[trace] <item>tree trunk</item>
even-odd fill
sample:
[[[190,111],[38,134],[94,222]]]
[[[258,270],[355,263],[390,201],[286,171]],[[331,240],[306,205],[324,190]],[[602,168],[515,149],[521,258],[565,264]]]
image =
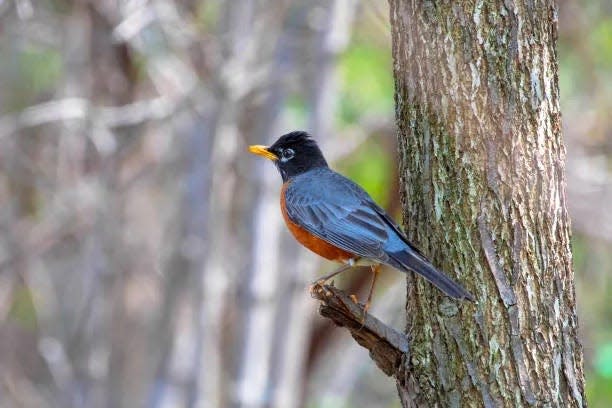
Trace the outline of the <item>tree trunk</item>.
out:
[[[443,270],[466,286],[477,297],[477,304],[451,302],[422,279],[408,277],[407,326],[411,352],[398,373],[398,387],[403,406],[513,406],[585,406],[582,352],[578,337],[569,222],[565,200],[564,147],[561,139],[556,47],[557,33],[557,9],[553,1],[516,0],[503,2],[390,0],[397,116],[404,215],[408,236]]]

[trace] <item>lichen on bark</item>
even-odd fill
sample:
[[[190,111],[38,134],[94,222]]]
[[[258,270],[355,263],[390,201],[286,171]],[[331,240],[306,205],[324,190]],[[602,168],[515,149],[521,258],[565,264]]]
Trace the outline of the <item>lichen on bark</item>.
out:
[[[477,304],[457,303],[445,298],[423,281],[408,277],[407,332],[411,340],[411,356],[407,359],[397,384],[404,406],[585,406],[581,347],[578,340],[569,223],[565,200],[564,149],[561,135],[556,51],[557,11],[553,1],[444,1],[390,0],[401,182],[405,225],[409,238],[425,251],[440,268],[463,283],[478,299]]]

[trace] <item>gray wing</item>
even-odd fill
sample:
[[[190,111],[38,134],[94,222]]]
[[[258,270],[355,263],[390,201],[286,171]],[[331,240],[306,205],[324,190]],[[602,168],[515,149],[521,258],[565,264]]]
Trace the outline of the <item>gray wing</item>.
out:
[[[387,224],[378,212],[377,207],[365,191],[351,181],[336,173],[317,177],[312,180],[302,180],[298,183],[292,183],[286,191],[285,199],[288,215],[291,220],[314,235],[337,247],[361,257],[386,262],[388,257],[384,250],[384,246],[388,239],[390,230]]]

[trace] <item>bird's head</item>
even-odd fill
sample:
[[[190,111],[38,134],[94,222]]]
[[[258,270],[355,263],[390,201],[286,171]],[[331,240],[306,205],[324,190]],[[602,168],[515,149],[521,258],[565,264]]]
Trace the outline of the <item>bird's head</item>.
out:
[[[272,146],[253,145],[248,148],[250,152],[264,157],[273,161],[278,169],[284,181],[317,167],[327,167],[328,165],[322,153],[314,139],[307,132],[301,131],[294,131],[281,136]]]

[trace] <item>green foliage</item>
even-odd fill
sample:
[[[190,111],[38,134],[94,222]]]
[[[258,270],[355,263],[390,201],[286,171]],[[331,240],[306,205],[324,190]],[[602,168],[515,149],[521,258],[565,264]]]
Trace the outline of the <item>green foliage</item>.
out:
[[[598,12],[591,11],[590,30],[571,34],[566,37],[561,37],[559,44],[560,83],[562,108],[571,102],[583,103],[580,97],[586,97],[590,100],[597,99],[598,94],[605,98],[612,89],[612,81],[609,81],[609,74],[612,69],[612,18],[603,16]],[[591,1],[590,7],[599,9],[601,5],[594,7],[598,1]]]
[[[32,294],[28,288],[22,286],[14,291],[11,306],[8,315],[9,319],[17,322],[25,328],[34,329],[37,325],[36,309],[35,308]]]
[[[587,373],[586,378],[586,388],[587,400],[591,408],[609,408],[612,400],[612,379],[602,376],[597,373]]]
[[[594,364],[594,371],[588,374],[586,380],[586,390],[589,402],[591,407],[609,407],[612,400],[612,341],[597,348]]]
[[[567,96],[574,96],[582,86],[582,79],[580,63],[581,63],[579,56],[569,52],[564,52],[569,49],[561,45],[560,48],[560,54],[561,56],[559,61],[560,69],[559,84],[561,95],[561,103],[562,102],[572,99]]]
[[[56,87],[62,72],[62,61],[58,51],[30,44],[26,44],[17,50],[3,44],[0,54],[0,59],[5,62],[12,79],[3,85],[4,90],[7,95],[12,95],[13,99],[8,101],[10,110],[20,110],[36,102],[40,95],[51,91]]]
[[[53,50],[30,46],[23,50],[20,56],[20,67],[21,71],[31,87],[33,92],[40,92],[52,89],[56,84],[61,72],[61,61],[58,53]]]
[[[590,34],[590,41],[593,51],[594,64],[607,75],[609,75],[612,68],[612,18],[607,18],[597,23]]]
[[[220,14],[222,11],[220,2],[207,1],[205,2],[201,2],[196,11],[197,16],[196,21],[199,28],[204,32],[210,32],[216,29],[218,22]]]
[[[587,260],[588,244],[583,236],[579,234],[574,234],[571,241],[574,268],[577,275],[585,268],[585,264]]]
[[[342,87],[340,91],[340,118],[343,124],[357,123],[360,116],[366,114],[382,114],[393,112],[394,102],[393,96],[394,92],[394,86],[391,71],[391,56],[386,48],[377,47],[373,44],[361,43],[350,47],[340,60],[339,68],[342,80]]]
[[[603,345],[598,348],[597,353],[595,359],[595,367],[597,374],[605,378],[612,380],[612,342]]]
[[[593,239],[578,233],[572,237],[572,249],[576,274],[577,294],[579,302],[579,310],[582,310],[580,323],[583,334],[585,348],[595,352],[586,354],[585,370],[587,399],[591,407],[609,407],[612,400],[612,331],[609,326],[612,319],[612,309],[607,295],[609,292],[606,275],[606,270],[612,259],[606,246]]]
[[[368,142],[362,146],[345,161],[341,165],[341,171],[346,175],[362,186],[373,198],[378,204],[384,207],[388,202],[389,183],[391,183],[391,168],[392,164],[388,156],[381,146],[374,142]]]

